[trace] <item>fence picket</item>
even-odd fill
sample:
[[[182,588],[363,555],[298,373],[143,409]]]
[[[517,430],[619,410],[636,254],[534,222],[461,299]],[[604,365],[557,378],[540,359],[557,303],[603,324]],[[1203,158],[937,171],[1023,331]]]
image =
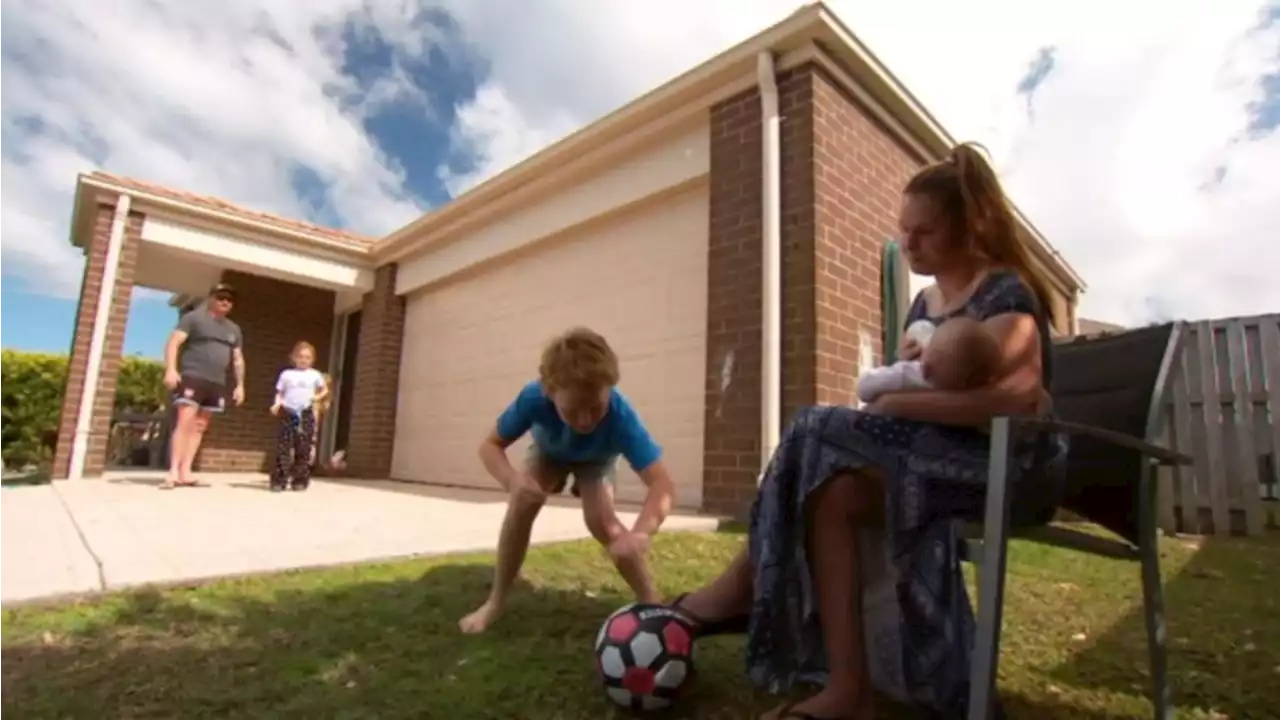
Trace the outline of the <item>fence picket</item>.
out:
[[[1247,359],[1245,342],[1244,323],[1238,319],[1228,321],[1225,328],[1228,363],[1229,384],[1233,395],[1233,406],[1230,412],[1224,407],[1224,427],[1230,426],[1235,443],[1225,448],[1236,456],[1238,472],[1230,473],[1239,481],[1241,502],[1243,506],[1246,534],[1251,536],[1261,534],[1264,526],[1262,512],[1258,472],[1257,453],[1255,449],[1253,419],[1253,401],[1249,392]]]
[[[1182,357],[1175,362],[1175,375],[1165,411],[1168,419],[1163,439],[1172,448],[1192,456],[1192,466],[1178,468],[1165,486],[1174,500],[1175,510],[1160,508],[1160,525],[1168,532],[1257,535],[1280,523],[1275,495],[1280,493],[1280,423],[1280,335],[1280,314],[1196,322],[1188,326]]]

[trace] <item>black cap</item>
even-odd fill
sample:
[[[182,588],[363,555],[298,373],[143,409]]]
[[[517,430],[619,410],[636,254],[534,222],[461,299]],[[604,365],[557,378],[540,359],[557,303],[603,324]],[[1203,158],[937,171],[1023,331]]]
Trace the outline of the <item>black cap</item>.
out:
[[[212,287],[209,292],[209,296],[226,295],[233,299],[236,297],[236,293],[233,287],[226,283],[219,282]]]

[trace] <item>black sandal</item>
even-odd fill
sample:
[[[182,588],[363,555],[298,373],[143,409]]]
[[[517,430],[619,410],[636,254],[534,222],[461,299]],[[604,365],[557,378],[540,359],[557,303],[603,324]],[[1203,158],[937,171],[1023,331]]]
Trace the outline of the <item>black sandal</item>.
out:
[[[688,597],[689,593],[683,593],[671,603],[671,607],[686,616],[696,627],[696,633],[698,637],[706,637],[719,635],[746,634],[748,630],[749,620],[749,614],[744,613],[717,620],[708,620],[689,611],[682,606],[683,601]]]

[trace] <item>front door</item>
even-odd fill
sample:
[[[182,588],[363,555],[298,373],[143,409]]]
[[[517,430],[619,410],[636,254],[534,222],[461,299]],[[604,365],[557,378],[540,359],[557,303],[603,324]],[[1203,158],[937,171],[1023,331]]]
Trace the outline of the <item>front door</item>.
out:
[[[357,371],[358,353],[362,311],[356,311],[347,315],[339,374],[336,380],[338,387],[336,424],[332,451],[344,451],[348,449],[354,385]]]

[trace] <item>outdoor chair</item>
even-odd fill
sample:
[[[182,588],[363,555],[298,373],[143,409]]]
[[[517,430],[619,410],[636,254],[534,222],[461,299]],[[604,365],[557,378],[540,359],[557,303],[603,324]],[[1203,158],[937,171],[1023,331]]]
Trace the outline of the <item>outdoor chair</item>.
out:
[[[1183,323],[1171,323],[1098,337],[1080,338],[1055,344],[1053,397],[1056,420],[1001,416],[992,421],[988,483],[984,519],[965,544],[965,557],[978,565],[978,614],[967,719],[989,720],[996,711],[996,686],[1008,543],[1011,536],[1099,555],[1138,561],[1140,567],[1154,718],[1167,720],[1173,716],[1166,670],[1166,634],[1157,542],[1157,504],[1158,472],[1162,466],[1191,464],[1191,458],[1155,444],[1163,427],[1165,397],[1175,374],[1185,333]],[[1014,462],[1010,451],[1018,439],[1043,428],[1064,432],[1071,442],[1064,464],[1041,478],[1024,475]],[[1118,541],[1048,523],[1059,506],[1116,534]]]

